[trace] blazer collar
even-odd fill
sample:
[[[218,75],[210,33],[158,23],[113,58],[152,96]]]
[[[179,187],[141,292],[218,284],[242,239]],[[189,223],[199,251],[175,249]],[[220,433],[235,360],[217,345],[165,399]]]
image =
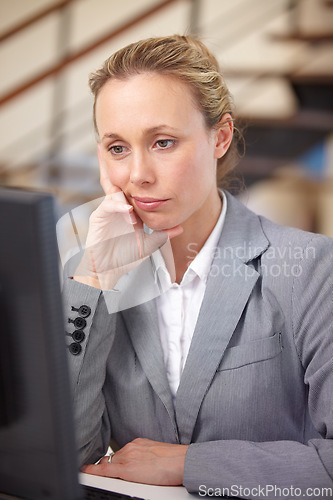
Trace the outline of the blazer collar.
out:
[[[246,263],[256,258],[268,249],[269,242],[264,233],[258,215],[251,211],[242,203],[229,193],[225,192],[228,202],[228,207],[224,227],[220,237],[219,247],[227,252],[229,247],[233,249],[234,256],[240,260]]]

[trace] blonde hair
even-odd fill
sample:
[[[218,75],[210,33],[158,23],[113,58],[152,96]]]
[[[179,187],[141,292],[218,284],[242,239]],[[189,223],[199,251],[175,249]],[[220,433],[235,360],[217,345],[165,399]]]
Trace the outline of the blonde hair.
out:
[[[110,56],[104,63],[102,68],[91,74],[89,78],[89,85],[94,97],[94,123],[95,129],[98,135],[95,111],[97,98],[101,89],[107,81],[113,78],[120,79],[125,79],[136,74],[153,72],[175,77],[187,84],[192,91],[196,105],[203,115],[207,128],[211,129],[219,124],[223,115],[228,112],[234,119],[234,107],[233,100],[224,79],[219,70],[218,62],[215,57],[201,41],[189,36],[174,35],[173,36],[150,38],[133,43],[119,50]],[[217,180],[219,185],[225,181],[226,175],[234,166],[238,155],[234,138],[228,152],[218,161]]]

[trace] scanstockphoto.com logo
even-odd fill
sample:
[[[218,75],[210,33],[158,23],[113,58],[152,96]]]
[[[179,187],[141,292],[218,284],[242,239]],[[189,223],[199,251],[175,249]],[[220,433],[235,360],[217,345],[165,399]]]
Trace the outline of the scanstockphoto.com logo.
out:
[[[218,488],[208,487],[202,483],[199,487],[199,497],[229,497],[250,498],[273,499],[271,498],[282,499],[287,499],[289,500],[297,498],[316,498],[323,500],[326,498],[332,498],[333,494],[333,488],[327,487],[311,487],[304,489],[292,485],[289,487],[279,487],[276,485],[267,485],[263,486],[259,485],[255,487],[246,487],[239,485],[231,485],[231,487]]]

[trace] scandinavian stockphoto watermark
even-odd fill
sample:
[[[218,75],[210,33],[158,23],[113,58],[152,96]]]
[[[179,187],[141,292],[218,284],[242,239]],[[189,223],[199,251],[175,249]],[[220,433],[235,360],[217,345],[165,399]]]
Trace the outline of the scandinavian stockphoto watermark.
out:
[[[154,267],[154,259],[150,259],[151,265],[138,266],[150,255],[147,238],[139,235],[137,230],[126,222],[122,214],[113,214],[105,229],[104,239],[96,245],[86,247],[90,216],[100,205],[104,198],[98,198],[73,209],[62,216],[57,223],[57,236],[60,257],[65,276],[97,276],[109,313],[127,309],[149,301],[165,292],[172,285],[164,282]],[[288,242],[282,246],[262,248],[254,243],[245,241],[241,244],[232,246],[224,245],[213,247],[208,243],[200,250],[195,243],[187,244],[186,255],[188,265],[203,257],[207,268],[207,278],[253,280],[259,276],[273,278],[283,277],[293,279],[302,275],[304,262],[315,258],[316,249],[312,247],[303,248]],[[170,242],[162,246],[164,247],[163,255],[169,271],[175,267]],[[125,274],[115,280],[113,276],[119,274],[117,268],[112,267],[115,262],[122,265],[118,269],[123,269]],[[82,263],[91,262],[92,269],[86,271]],[[98,266],[98,261],[110,267]],[[146,235],[150,234],[149,229],[144,228]],[[135,259],[127,262],[125,257]],[[169,246],[168,255],[165,247]],[[131,271],[131,279],[127,276]],[[143,255],[142,249],[147,250]]]
[[[315,247],[310,246],[306,248],[289,243],[280,247],[270,247],[266,248],[258,247],[250,242],[246,245],[245,241],[241,246],[219,246],[211,248],[203,248],[199,254],[205,254],[206,259],[212,262],[208,272],[208,277],[217,277],[219,276],[227,278],[234,277],[243,277],[245,281],[259,273],[263,276],[275,278],[279,277],[294,278],[300,276],[303,270],[303,263],[308,260],[316,258],[316,251]],[[195,243],[190,243],[187,247],[187,257],[189,264],[194,260],[199,253]],[[264,258],[259,259],[264,254]]]
[[[276,485],[260,485],[253,487],[246,487],[239,485],[231,485],[230,487],[214,488],[201,484],[199,487],[199,496],[204,497],[228,497],[251,498],[270,499],[274,498],[281,499],[288,499],[288,500],[300,498],[318,498],[322,500],[325,498],[332,498],[333,494],[333,488],[327,487],[310,487],[303,489],[292,485],[288,487],[280,487]]]

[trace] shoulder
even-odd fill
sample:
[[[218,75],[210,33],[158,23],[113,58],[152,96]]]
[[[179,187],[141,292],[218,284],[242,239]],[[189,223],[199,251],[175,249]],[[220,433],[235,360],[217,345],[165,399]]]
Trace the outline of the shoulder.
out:
[[[316,311],[322,310],[324,315],[328,315],[332,305],[333,277],[333,239],[325,235],[303,231],[295,228],[282,226],[259,216],[262,229],[269,243],[266,250],[261,256],[261,265],[260,272],[269,288],[275,291],[286,309],[291,305],[293,309],[293,316],[303,315],[311,310],[315,314],[314,304],[317,304]]]
[[[327,236],[321,234],[304,231],[297,228],[286,226],[282,226],[267,219],[267,218],[257,215],[263,231],[269,243],[267,252],[272,252],[273,248],[279,248],[281,250],[279,256],[281,257],[287,255],[292,250],[294,258],[306,258],[308,257],[315,258],[325,254],[333,256],[333,239]]]
[[[280,225],[271,221],[247,208],[245,204],[230,194],[226,193],[228,202],[226,219],[220,244],[221,246],[228,244],[234,247],[247,247],[246,256],[248,261],[259,256],[269,258],[284,259],[291,255],[294,258],[301,258],[314,251],[317,256],[321,254],[330,254],[332,257],[333,247],[333,239],[323,235],[304,231],[296,228]]]

